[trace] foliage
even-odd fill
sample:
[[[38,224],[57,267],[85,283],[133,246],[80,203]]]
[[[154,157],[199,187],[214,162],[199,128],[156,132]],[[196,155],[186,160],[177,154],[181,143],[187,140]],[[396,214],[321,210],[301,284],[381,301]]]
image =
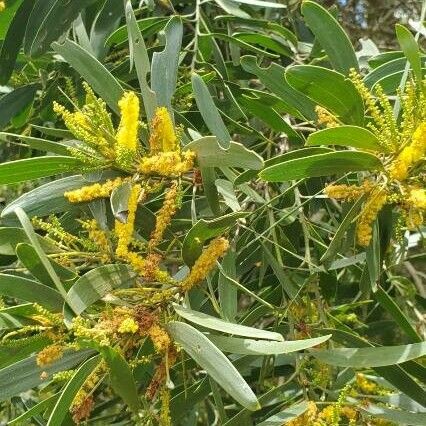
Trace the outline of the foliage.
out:
[[[115,0],[11,0],[0,3],[0,84],[0,140],[2,200],[0,238],[0,420],[8,424],[239,425],[422,425],[426,424],[424,245],[426,198],[426,88],[422,42],[426,3],[410,27],[397,24],[392,40],[397,50],[380,52],[370,39],[370,49],[356,50],[333,9],[314,1],[219,0],[122,2]]]

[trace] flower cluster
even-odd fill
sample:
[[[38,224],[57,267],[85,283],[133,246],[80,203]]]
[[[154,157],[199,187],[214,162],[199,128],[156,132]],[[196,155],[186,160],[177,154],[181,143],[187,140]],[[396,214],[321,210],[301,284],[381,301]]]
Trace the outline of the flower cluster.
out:
[[[402,122],[395,120],[391,103],[378,85],[374,96],[366,87],[357,73],[351,72],[351,78],[363,99],[367,110],[373,120],[367,125],[375,135],[382,148],[381,157],[384,171],[378,171],[374,179],[364,180],[361,185],[330,185],[325,188],[325,192],[329,197],[341,200],[352,201],[365,196],[365,201],[357,222],[357,242],[362,246],[368,246],[372,237],[372,225],[381,209],[387,204],[398,205],[408,228],[412,229],[423,224],[426,205],[425,177],[423,173],[426,148],[426,97],[423,90],[426,82],[420,84],[408,83],[404,93],[400,93],[402,109]]]

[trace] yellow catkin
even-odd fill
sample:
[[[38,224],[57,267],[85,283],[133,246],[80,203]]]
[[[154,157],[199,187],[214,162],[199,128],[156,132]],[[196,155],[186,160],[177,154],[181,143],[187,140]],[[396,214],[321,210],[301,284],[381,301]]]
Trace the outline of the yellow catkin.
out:
[[[149,175],[155,174],[167,177],[176,177],[193,169],[196,155],[193,151],[188,150],[181,153],[177,152],[166,152],[151,156],[142,158],[138,169],[141,173]]]
[[[105,120],[110,119],[106,110],[101,112],[97,111],[103,117],[100,118],[93,115],[96,111],[86,111],[78,110],[72,113],[63,106],[56,102],[53,102],[53,108],[54,112],[61,116],[66,126],[76,138],[83,141],[88,145],[93,148],[103,156],[109,159],[113,159],[115,154],[102,129]],[[97,107],[102,108],[101,103]],[[109,123],[105,125],[109,128]],[[102,122],[97,121],[102,120]]]
[[[151,123],[151,132],[149,142],[151,154],[156,154],[162,151],[165,152],[174,151],[178,151],[177,139],[172,120],[166,107],[158,107],[156,111]]]
[[[326,195],[330,198],[340,199],[349,201],[354,200],[358,198],[362,195],[369,192],[372,187],[372,182],[365,180],[361,186],[353,185],[347,185],[343,184],[339,185],[328,185],[324,191]]]
[[[134,230],[134,224],[136,216],[136,212],[139,198],[141,194],[142,190],[141,185],[136,184],[132,187],[128,202],[128,214],[126,223],[123,223],[117,220],[115,222],[115,232],[118,238],[118,241],[116,251],[116,255],[121,258],[125,258],[129,251],[128,248],[132,238]]]
[[[0,12],[2,12],[6,9],[6,5],[4,1],[0,1]]]
[[[405,180],[408,176],[409,169],[417,162],[424,158],[426,151],[426,123],[421,123],[417,128],[413,135],[411,143],[405,147],[403,149],[397,157],[392,163],[389,170],[390,178],[401,181]]]
[[[102,198],[106,198],[110,196],[113,190],[123,183],[124,180],[119,177],[112,180],[108,180],[102,184],[98,183],[91,185],[85,186],[76,190],[70,191],[64,193],[65,198],[67,198],[69,202],[74,203],[86,202],[91,201],[95,199]]]
[[[372,236],[372,224],[376,218],[378,214],[387,201],[387,195],[385,190],[380,188],[373,191],[365,204],[358,220],[357,227],[357,241],[359,245],[364,246],[368,246],[371,240]]]
[[[140,111],[139,100],[137,96],[134,92],[126,92],[120,100],[118,104],[121,112],[121,121],[116,136],[117,143],[116,147],[117,159],[118,164],[125,166],[129,166],[136,155],[138,144],[139,114]]]
[[[372,395],[377,393],[378,388],[377,384],[367,379],[365,375],[360,373],[359,372],[356,376],[356,384],[359,391],[365,394]]]
[[[36,358],[36,362],[39,367],[43,367],[51,364],[61,358],[63,354],[64,348],[59,345],[56,344],[48,346],[38,353]]]
[[[128,333],[130,334],[134,334],[138,331],[139,327],[135,320],[132,318],[125,318],[121,323],[118,329],[118,332],[122,334]]]
[[[163,328],[156,324],[153,324],[148,331],[148,335],[149,335],[154,345],[155,350],[159,353],[165,353],[171,344],[171,340],[167,332]]]
[[[88,231],[88,237],[95,245],[98,250],[102,255],[102,260],[106,262],[110,261],[110,253],[109,240],[106,232],[100,229],[96,220],[94,219],[82,223],[83,228]]]
[[[207,248],[202,253],[196,261],[187,277],[181,282],[181,287],[183,291],[188,291],[195,285],[205,279],[210,271],[214,268],[218,259],[225,254],[229,247],[229,242],[226,238],[219,237],[210,242]]]
[[[422,188],[414,187],[415,188],[411,188],[409,193],[408,204],[416,208],[421,209],[426,209],[426,190]]]
[[[338,119],[326,109],[318,105],[315,107],[315,111],[317,115],[317,120],[318,124],[326,126],[328,128],[337,127],[339,124]]]
[[[159,421],[159,425],[162,426],[170,426],[172,425],[170,415],[170,390],[165,387],[164,386],[161,392],[161,409]]]
[[[174,182],[169,190],[167,191],[163,205],[159,211],[156,215],[156,223],[154,231],[152,233],[151,238],[148,244],[148,247],[150,251],[154,249],[161,241],[164,233],[167,227],[170,224],[172,217],[176,214],[178,201],[177,200],[179,193],[178,186],[176,182]]]

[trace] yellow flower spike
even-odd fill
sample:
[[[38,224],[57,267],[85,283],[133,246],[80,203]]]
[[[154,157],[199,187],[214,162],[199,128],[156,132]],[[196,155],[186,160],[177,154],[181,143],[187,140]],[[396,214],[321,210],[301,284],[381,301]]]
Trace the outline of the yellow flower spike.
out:
[[[116,250],[116,255],[121,258],[125,259],[129,251],[128,249],[134,230],[134,224],[136,216],[136,212],[139,199],[142,192],[142,188],[140,184],[136,184],[132,187],[128,202],[128,214],[126,223],[123,223],[117,220],[115,222],[115,231],[118,238],[118,242]]]
[[[141,173],[149,175],[154,174],[166,177],[176,177],[193,169],[196,155],[194,152],[187,150],[182,153],[176,152],[165,152],[149,157],[142,158],[138,169]]]
[[[380,211],[385,204],[387,200],[387,194],[385,190],[381,188],[373,191],[365,204],[363,209],[358,220],[357,227],[357,241],[359,245],[366,247],[370,243],[372,236],[372,224]]]
[[[41,351],[37,354],[36,361],[37,365],[40,367],[44,367],[51,364],[56,361],[62,357],[64,348],[59,345],[55,344],[46,347]]]
[[[148,330],[148,334],[153,342],[155,350],[159,353],[165,353],[171,344],[171,340],[167,332],[161,327],[159,325],[155,324]]]
[[[402,150],[398,156],[392,163],[389,170],[390,178],[401,181],[405,180],[408,176],[409,169],[424,157],[426,152],[426,123],[421,123],[417,128],[413,135],[411,143]]]
[[[105,198],[109,197],[114,189],[123,183],[124,180],[120,177],[113,180],[108,180],[102,184],[97,183],[92,185],[85,186],[76,190],[70,191],[64,193],[65,198],[67,198],[69,202],[74,203],[86,202],[91,201],[95,199],[101,198]]]
[[[330,198],[347,200],[349,201],[354,200],[358,198],[362,195],[369,192],[372,187],[372,183],[366,179],[361,186],[353,185],[347,185],[343,184],[339,185],[328,185],[324,190],[325,194]]]
[[[181,282],[181,287],[183,291],[187,291],[206,278],[208,274],[215,266],[218,259],[225,254],[229,247],[229,241],[224,238],[220,237],[211,241],[207,248],[202,253],[196,261],[187,277]]]
[[[116,148],[117,160],[118,164],[128,168],[136,156],[138,145],[139,115],[140,110],[139,99],[134,92],[126,92],[120,100],[118,104],[121,112],[121,120],[116,137],[117,143]]]
[[[111,261],[110,252],[109,240],[106,232],[99,228],[98,223],[95,219],[93,219],[82,223],[83,228],[88,231],[88,238],[94,243],[96,247],[102,255],[102,259],[105,263]]]
[[[6,9],[6,5],[4,1],[0,1],[0,12],[2,12]]]
[[[164,233],[167,227],[170,223],[172,218],[176,213],[177,209],[179,192],[177,182],[174,182],[171,187],[165,195],[165,199],[163,205],[159,211],[156,216],[156,223],[154,231],[152,233],[151,238],[148,244],[148,248],[151,252],[161,241]]]
[[[134,334],[138,331],[139,327],[135,320],[132,318],[125,318],[121,323],[117,331],[121,334],[129,333],[130,334]]]
[[[426,209],[426,190],[422,188],[416,187],[412,187],[409,193],[408,204],[414,206],[415,208],[422,209]]]
[[[323,125],[324,125],[328,128],[336,127],[340,125],[337,118],[326,109],[318,105],[315,108],[315,112],[317,115],[317,120],[318,124]]]
[[[166,107],[158,107],[156,111],[151,123],[151,133],[149,141],[150,149],[151,154],[156,154],[162,151],[165,152],[178,151],[177,139],[172,120]]]

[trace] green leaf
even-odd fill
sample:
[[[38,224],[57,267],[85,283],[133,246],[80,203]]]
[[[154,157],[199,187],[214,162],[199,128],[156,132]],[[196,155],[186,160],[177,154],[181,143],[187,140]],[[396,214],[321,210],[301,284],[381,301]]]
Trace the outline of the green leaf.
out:
[[[9,142],[9,138],[11,137],[20,139],[33,149],[65,156],[68,156],[69,154],[68,146],[58,142],[54,142],[39,138],[22,135],[15,134],[6,132],[0,132],[0,141]]]
[[[6,185],[55,175],[57,174],[69,172],[81,168],[81,163],[76,159],[72,157],[60,156],[45,156],[12,161],[0,164],[0,184]]]
[[[381,286],[378,286],[376,291],[374,295],[377,300],[380,304],[392,317],[395,321],[404,331],[409,338],[414,342],[422,342],[422,339],[417,332],[415,328],[404,314],[399,307],[391,297],[385,292]]]
[[[191,150],[196,152],[199,165],[205,167],[234,167],[247,169],[260,170],[263,166],[263,159],[254,151],[245,148],[242,144],[235,142],[230,143],[229,149],[225,150],[220,146],[216,137],[214,136],[207,136],[193,141],[186,145],[184,149]]]
[[[74,175],[52,181],[38,187],[34,189],[24,193],[14,201],[7,205],[1,213],[1,217],[5,217],[13,214],[16,208],[20,207],[26,212],[29,217],[39,216],[40,217],[55,213],[70,211],[79,207],[69,202],[64,196],[65,192],[74,190],[93,183],[89,181],[80,175]]]
[[[247,408],[254,411],[260,408],[259,403],[254,393],[235,367],[231,363],[225,355],[205,336],[190,325],[180,322],[173,321],[168,324],[167,328],[175,341],[182,346],[187,353],[192,358],[232,397],[242,405]]]
[[[400,364],[410,360],[418,358],[426,355],[426,342],[396,346],[392,346],[357,348],[341,348],[330,350],[311,350],[312,355],[321,361],[328,364],[337,366],[358,368],[379,367]]]
[[[302,415],[308,408],[308,404],[305,400],[301,402],[293,405],[288,408],[284,409],[278,413],[270,417],[257,425],[260,426],[281,426]]]
[[[282,335],[278,333],[246,326],[225,321],[221,319],[177,305],[178,304],[173,304],[174,309],[179,316],[191,322],[206,328],[215,330],[230,334],[261,339],[280,341],[284,340]]]
[[[400,46],[403,51],[405,56],[408,60],[410,64],[414,74],[418,82],[421,82],[423,78],[422,73],[421,56],[419,47],[417,42],[411,32],[407,28],[400,24],[396,24],[396,33]]]
[[[56,288],[61,295],[64,300],[67,294],[63,285],[56,272],[52,266],[49,259],[43,250],[39,242],[37,234],[36,234],[28,217],[22,209],[18,207],[15,211],[16,215],[21,223],[23,228],[29,239],[33,247],[36,251],[40,261],[53,282]]]
[[[287,6],[283,4],[261,0],[232,0],[235,2],[249,5],[254,6],[269,8],[275,8],[277,9],[282,8],[286,8]]]
[[[51,407],[55,403],[59,396],[59,393],[53,395],[46,398],[40,402],[36,404],[24,413],[12,420],[7,424],[10,426],[21,426],[25,420],[28,420],[37,415],[42,413]]]
[[[5,38],[14,16],[16,14],[17,10],[22,4],[23,0],[7,0],[7,6],[0,15],[0,40],[4,40]]]
[[[230,147],[231,140],[232,138],[229,133],[215,104],[206,84],[202,78],[197,74],[192,74],[192,83],[195,99],[199,110],[210,132],[216,136],[221,148],[226,149]]]
[[[61,312],[62,310],[63,300],[59,292],[46,285],[41,284],[36,281],[8,274],[0,274],[0,295],[15,298],[20,300],[39,304],[55,312]]]
[[[110,347],[103,347],[101,350],[102,355],[108,365],[110,372],[111,385],[114,390],[124,401],[134,413],[137,413],[140,408],[140,403],[136,386],[130,366],[120,353],[116,350]]]
[[[177,17],[172,17],[164,30],[166,43],[163,52],[153,52],[151,71],[151,88],[156,94],[157,102],[159,106],[166,106],[172,115],[172,108],[171,101],[176,88],[178,68],[180,50],[182,41],[183,29],[182,21]]]
[[[328,246],[325,252],[322,256],[320,260],[321,263],[326,263],[328,264],[332,262],[338,251],[340,249],[343,238],[346,232],[354,220],[357,216],[366,197],[360,197],[353,205],[349,211],[341,222],[336,232]]]
[[[40,402],[34,405],[24,413],[10,421],[8,424],[10,426],[21,426],[25,420],[29,420],[38,415],[43,413],[48,409],[52,408],[52,405],[55,403],[59,396],[59,393],[53,395],[46,398]]]
[[[161,31],[169,21],[169,18],[164,16],[152,16],[154,17],[149,17],[136,21],[137,26],[141,32],[144,37],[148,37]],[[127,26],[122,26],[110,34],[106,42],[106,46],[110,46],[114,44],[120,45],[128,40],[128,35],[129,31]]]
[[[26,358],[32,354],[41,350],[52,342],[50,338],[42,334],[22,338],[18,340],[13,339],[2,341],[0,344],[0,369]]]
[[[23,111],[33,100],[38,89],[40,85],[36,84],[31,84],[19,87],[7,94],[2,96],[0,99],[0,129],[4,128],[10,121],[13,118]],[[2,167],[5,164],[1,164]]]
[[[130,59],[131,67],[135,65],[141,91],[146,114],[148,121],[149,121],[153,118],[157,103],[156,94],[151,89],[148,84],[148,74],[150,71],[150,63],[144,39],[138,26],[134,13],[131,2],[127,1],[125,8],[125,14],[129,37]]]
[[[236,212],[211,220],[200,219],[190,230],[187,234],[184,240],[181,251],[183,259],[188,266],[192,266],[201,254],[205,242],[210,239],[221,235],[227,231],[230,228],[235,225],[238,219],[245,217],[248,214],[244,212]]]
[[[78,315],[82,313],[88,307],[115,289],[125,287],[130,287],[135,279],[135,274],[133,274],[127,265],[118,264],[101,266],[91,270],[76,281],[69,291],[66,298],[68,304],[74,311]]]
[[[219,273],[218,284],[219,302],[223,318],[231,322],[235,322],[235,318],[238,310],[238,292],[236,287],[232,285],[227,277],[229,277],[236,280],[237,276],[236,271],[236,254],[235,250],[232,246],[223,257],[221,266],[226,275],[226,276],[221,272]]]
[[[40,259],[37,252],[32,245],[25,243],[20,243],[16,248],[16,253],[20,261],[28,270],[32,275],[42,283],[51,287],[54,287],[55,285],[49,274]],[[62,280],[67,281],[75,279],[77,274],[52,260],[53,259],[49,259],[50,262],[55,271]]]
[[[34,5],[34,0],[25,0],[19,7],[7,31],[7,34],[1,47],[0,58],[0,84],[6,84],[9,80],[13,72],[18,54],[24,37],[25,31],[29,17]]]
[[[356,148],[381,152],[386,151],[384,147],[380,145],[380,142],[376,136],[370,131],[368,129],[356,126],[345,125],[321,130],[311,134],[309,136],[306,143],[308,146],[325,145],[336,145],[352,147]]]
[[[208,338],[222,351],[236,354],[251,355],[275,355],[295,352],[314,347],[330,339],[331,335],[328,335],[316,338],[302,340],[279,342],[264,341],[231,337],[223,336],[209,335]]]
[[[334,151],[330,148],[320,147],[315,147],[313,148],[303,148],[287,152],[283,154],[275,156],[269,159],[264,162],[264,169],[268,168],[275,165],[291,160],[300,158],[304,158],[308,156],[326,153]],[[252,179],[256,177],[258,173],[252,170],[247,170],[239,175],[234,181],[234,185],[239,185]]]
[[[17,245],[24,242],[28,244],[29,240],[25,232],[22,228],[12,227],[4,227],[0,229],[0,255],[14,256],[15,254]],[[38,236],[39,241],[44,250],[49,252],[57,250],[52,244],[40,236]]]
[[[114,77],[96,58],[73,41],[67,39],[61,43],[57,42],[52,44],[52,48],[63,57],[65,61],[69,63],[93,89],[108,105],[114,112],[119,113],[118,102],[124,93],[123,89]]]
[[[57,372],[71,369],[89,357],[94,352],[91,350],[84,350],[82,351],[69,351],[65,352],[62,358],[48,366],[40,367],[36,364],[36,356],[32,356],[0,370],[0,400],[3,401],[11,397],[27,391],[40,385],[46,381],[40,378],[41,372],[46,371],[50,377]]]
[[[424,426],[426,423],[426,413],[416,413],[408,412],[401,410],[390,409],[385,406],[380,406],[370,403],[365,406],[361,403],[359,405],[360,410],[373,416],[390,421],[392,423],[397,423],[402,425],[419,426]]]
[[[49,49],[51,43],[56,40],[71,27],[72,23],[78,16],[81,10],[92,4],[95,0],[74,0],[71,2],[65,2],[62,0],[37,0],[32,13],[31,13],[26,30],[24,44],[24,54],[34,57],[41,55]]]
[[[127,218],[128,206],[128,202],[131,192],[132,186],[130,182],[124,182],[119,186],[115,188],[111,194],[110,200],[111,208],[115,218],[123,222],[125,222]]]
[[[102,8],[97,15],[92,25],[90,33],[90,45],[97,59],[103,59],[108,51],[108,47],[105,46],[107,39],[113,30],[114,31],[119,25],[124,12],[123,2],[115,0],[106,0]]]
[[[365,152],[347,151],[340,151],[314,155],[308,157],[291,160],[266,168],[258,174],[264,180],[274,182],[287,181],[311,177],[317,177],[331,175],[337,175],[345,173],[366,170],[381,170],[382,164],[376,156]]]
[[[324,8],[316,2],[305,0],[302,4],[301,10],[307,24],[312,31],[326,53],[334,69],[346,75],[348,74],[351,68],[358,70],[358,62],[352,45],[349,38],[341,26],[333,16]]]
[[[262,68],[257,64],[257,60],[255,56],[243,56],[241,59],[241,65],[245,71],[255,74],[260,80],[265,87],[280,98],[286,107],[288,113],[302,119],[315,120],[316,116],[315,109],[316,103],[298,91],[288,84],[284,77],[286,69],[280,65],[273,63],[267,68]]]
[[[101,360],[101,356],[97,355],[84,362],[74,374],[61,391],[60,395],[55,404],[47,422],[47,426],[61,426],[76,395],[92,372],[97,368]]]
[[[322,67],[310,65],[296,65],[287,69],[285,76],[288,83],[295,89],[303,93],[311,99],[317,104],[325,108],[336,115],[343,123],[362,126],[364,121],[364,105],[360,94],[350,80],[346,79],[343,74]]]

